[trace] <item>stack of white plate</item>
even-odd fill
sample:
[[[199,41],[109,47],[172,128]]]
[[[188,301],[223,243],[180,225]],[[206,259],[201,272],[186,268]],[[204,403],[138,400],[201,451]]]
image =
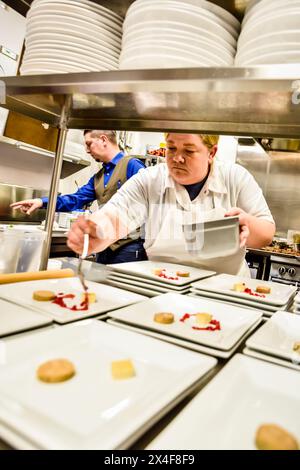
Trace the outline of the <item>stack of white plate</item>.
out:
[[[120,69],[127,69],[189,67],[214,66],[229,66],[233,64],[237,40],[240,29],[240,24],[236,18],[222,8],[205,0],[137,0],[129,7],[123,26],[122,52],[120,58]]]
[[[297,346],[300,345],[300,316],[291,313],[278,311],[258,330],[247,340],[243,353],[270,362],[300,370],[300,348]]]
[[[299,314],[300,314],[300,293],[299,293],[295,296],[294,300],[293,307],[292,309],[294,313]]]
[[[215,271],[209,271],[196,268],[168,263],[157,263],[149,261],[140,261],[136,262],[123,263],[108,265],[115,271],[107,277],[109,284],[144,295],[151,297],[159,295],[163,293],[172,292],[183,294],[189,294],[191,283],[204,278],[214,275]],[[154,273],[154,270],[164,269],[167,278],[161,277]],[[177,274],[178,272],[188,274],[188,276],[184,277]]]
[[[118,66],[119,56],[121,48],[122,26],[122,17],[102,6],[88,0],[34,0],[27,16],[25,47],[25,52],[20,74],[60,73],[86,71],[116,70]]]
[[[266,316],[270,316],[278,310],[288,310],[292,303],[294,295],[297,289],[296,287],[272,282],[234,276],[226,274],[221,274],[208,279],[204,279],[192,284],[191,291],[193,295],[224,301],[234,305],[238,304],[257,309],[263,312]],[[246,287],[250,288],[253,293],[241,292],[234,291],[234,284],[245,283]],[[269,294],[257,294],[255,289],[259,286],[263,286],[271,289]]]
[[[242,29],[238,42],[238,49],[235,61],[235,65],[242,66],[273,64],[300,63],[300,0],[261,0],[253,5],[247,12],[243,20]]]
[[[147,336],[151,336],[190,349],[217,357],[228,358],[235,352],[242,342],[261,322],[262,314],[259,310],[252,310],[239,306],[232,306],[212,300],[193,298],[174,293],[168,293],[154,298],[143,301],[134,306],[130,306],[110,312],[108,322],[116,326],[138,332]],[[220,323],[220,331],[200,330],[195,315],[200,312],[209,312],[215,320]],[[160,312],[174,313],[174,321],[170,324],[165,324],[154,321],[154,315]],[[183,322],[183,317],[186,313],[192,316]]]

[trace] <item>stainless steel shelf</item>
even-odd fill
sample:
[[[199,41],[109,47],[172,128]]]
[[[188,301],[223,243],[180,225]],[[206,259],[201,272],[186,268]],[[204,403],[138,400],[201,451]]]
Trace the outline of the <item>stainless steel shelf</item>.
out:
[[[7,96],[6,108],[36,118],[55,126],[59,124],[62,107],[67,95],[71,96],[71,106],[66,125],[70,128],[95,128],[146,131],[174,131],[230,134],[234,135],[296,137],[300,136],[300,104],[296,104],[300,96],[295,87],[300,76],[300,64],[242,68],[203,68],[97,72],[14,77],[6,77],[2,79],[6,85]]]

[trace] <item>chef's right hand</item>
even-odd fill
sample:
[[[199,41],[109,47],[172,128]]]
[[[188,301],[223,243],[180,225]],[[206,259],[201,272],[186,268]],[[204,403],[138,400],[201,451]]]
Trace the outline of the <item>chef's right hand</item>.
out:
[[[43,203],[42,199],[37,198],[35,199],[31,199],[19,201],[10,205],[13,209],[20,209],[22,213],[29,215],[31,214],[38,209],[43,207]]]

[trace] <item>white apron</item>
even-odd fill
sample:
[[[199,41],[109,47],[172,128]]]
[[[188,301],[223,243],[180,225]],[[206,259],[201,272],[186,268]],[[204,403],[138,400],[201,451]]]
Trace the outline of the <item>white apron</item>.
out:
[[[232,255],[223,257],[208,258],[201,256],[201,248],[199,251],[191,250],[191,243],[189,243],[189,230],[186,229],[191,225],[191,231],[197,239],[197,232],[195,235],[195,224],[200,223],[204,220],[223,217],[226,211],[223,207],[215,194],[212,203],[214,207],[210,210],[204,212],[199,205],[191,205],[189,210],[184,209],[177,203],[175,193],[172,194],[168,193],[170,208],[166,216],[162,217],[162,211],[158,214],[160,230],[156,238],[152,243],[147,240],[145,246],[149,260],[160,262],[167,262],[187,265],[215,271],[219,273],[226,273],[246,277],[250,277],[250,271],[245,260],[246,249],[240,249]],[[202,237],[200,233],[199,240]]]

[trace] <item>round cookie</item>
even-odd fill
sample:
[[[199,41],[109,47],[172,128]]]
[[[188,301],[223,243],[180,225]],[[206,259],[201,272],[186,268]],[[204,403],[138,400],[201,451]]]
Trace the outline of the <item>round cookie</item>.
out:
[[[154,321],[160,323],[166,324],[170,324],[174,322],[174,315],[173,313],[165,312],[159,312],[154,315]]]
[[[37,371],[37,375],[38,379],[44,382],[49,383],[55,383],[62,382],[68,380],[74,376],[76,371],[74,366],[69,360],[65,359],[53,359],[55,360],[50,360],[40,365]]]
[[[53,291],[44,290],[40,290],[38,291],[34,291],[33,294],[33,299],[39,301],[50,301],[55,299],[56,295]]]
[[[264,424],[259,427],[256,433],[255,440],[256,447],[260,450],[298,450],[299,448],[297,441],[294,436],[289,433],[285,430],[279,426],[274,424]]]
[[[180,277],[188,277],[190,276],[190,272],[186,271],[176,271],[176,275]]]
[[[257,293],[268,294],[271,292],[271,288],[264,286],[258,286],[257,285],[256,290]]]

